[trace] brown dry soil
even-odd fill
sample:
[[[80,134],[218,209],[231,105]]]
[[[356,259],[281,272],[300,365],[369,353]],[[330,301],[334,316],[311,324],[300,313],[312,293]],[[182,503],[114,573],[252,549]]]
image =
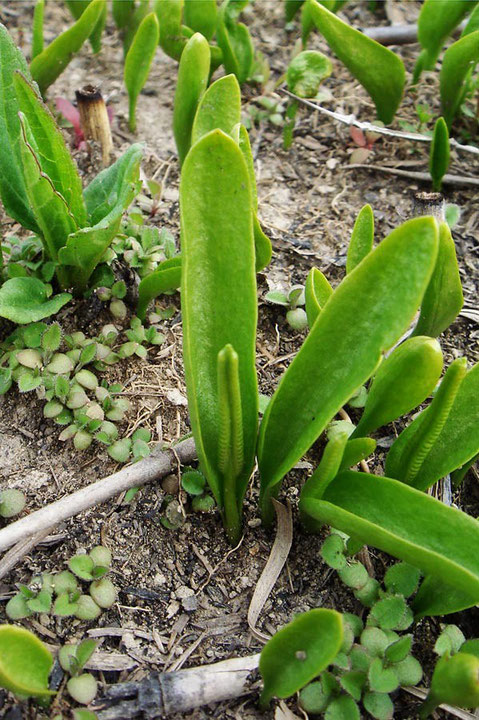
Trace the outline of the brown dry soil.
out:
[[[261,645],[248,630],[246,616],[251,595],[271,549],[274,534],[261,528],[257,508],[257,481],[253,481],[245,503],[244,538],[234,551],[228,546],[217,514],[202,516],[191,513],[186,496],[180,496],[187,517],[178,531],[167,531],[160,522],[165,491],[178,491],[176,475],[144,489],[126,506],[120,497],[56,527],[50,544],[38,546],[0,582],[0,618],[4,620],[4,606],[18,582],[28,582],[33,574],[64,569],[69,556],[102,542],[111,548],[114,557],[112,577],[119,589],[119,602],[92,624],[44,615],[23,623],[53,647],[93,634],[102,640],[101,652],[113,652],[113,670],[98,673],[101,684],[139,680],[152,672],[198,665],[259,651]],[[429,189],[410,180],[370,171],[347,169],[353,147],[348,127],[302,108],[291,151],[283,151],[281,129],[266,121],[251,129],[262,220],[273,241],[274,258],[267,271],[259,276],[260,322],[258,345],[258,369],[261,391],[270,394],[304,337],[287,327],[283,310],[263,302],[265,291],[304,282],[309,269],[315,264],[336,284],[344,274],[346,247],[356,214],[366,201],[373,205],[379,239],[412,214],[414,192]],[[122,82],[122,47],[110,18],[101,54],[95,57],[86,45],[49,92],[49,99],[60,95],[74,101],[74,91],[88,83],[98,85],[115,111],[113,133],[116,157],[134,140],[146,142],[144,174],[162,182],[162,199],[152,223],[170,229],[178,240],[178,169],[171,127],[176,64],[158,50],[148,83],[138,102],[138,134],[131,135],[126,126],[127,98]],[[12,391],[0,398],[0,475],[3,487],[19,487],[28,495],[27,513],[112,472],[116,466],[96,443],[81,455],[58,441],[59,428],[43,418],[40,400]],[[167,343],[149,351],[147,360],[126,361],[114,369],[115,378],[124,383],[133,406],[123,430],[128,435],[140,424],[150,427],[155,441],[169,442],[188,432],[181,354],[179,296],[172,297],[176,315],[163,325]],[[271,634],[298,613],[319,606],[361,612],[361,607],[320,559],[321,538],[305,536],[295,518],[293,546],[286,566],[260,615],[259,629]],[[272,75],[264,94],[283,100],[273,87],[284,72],[299,33],[296,25],[290,33],[285,32],[281,3],[259,0],[244,14],[257,46],[269,59]],[[463,212],[454,233],[467,304],[477,306],[479,193],[468,188],[447,192],[447,201],[459,204]],[[339,62],[333,59],[334,72],[324,85],[331,95],[326,107],[367,120],[374,120],[373,104]],[[409,142],[384,138],[375,143],[369,163],[415,170],[427,170],[426,148]],[[447,362],[464,353],[472,363],[479,358],[479,328],[473,321],[460,317],[441,339]],[[110,317],[97,300],[73,303],[59,316],[65,330],[80,329],[93,336]],[[0,17],[28,56],[31,41],[32,3],[7,2],[0,6]],[[245,698],[194,711],[185,718],[273,718],[274,711],[259,713],[256,693]],[[438,111],[437,73],[426,73],[417,96],[408,92],[393,126],[399,129],[398,118],[417,125],[416,102],[429,105],[433,117]],[[431,640],[438,632],[439,622],[423,621],[416,631],[415,653],[429,669],[432,661]],[[46,41],[50,41],[72,22],[62,2],[49,2],[46,13]],[[346,17],[357,26],[389,23],[381,9],[375,17],[364,2],[345,7]],[[473,470],[453,502],[477,515],[477,472]],[[10,696],[0,693],[0,713],[4,718],[41,717],[35,705],[13,705]],[[453,152],[451,173],[477,176],[477,156]],[[309,470],[305,468],[291,472],[283,485],[294,510],[299,488]],[[396,698],[396,718],[415,717],[417,705],[413,697],[401,691]],[[86,177],[99,171],[98,154],[74,153]],[[247,117],[263,90],[257,87],[244,87],[244,113]],[[418,3],[395,3],[392,8],[410,22],[417,16]],[[415,45],[398,49],[410,72],[419,48]],[[374,571],[380,579],[389,559],[371,550]],[[54,708],[68,714],[69,701],[62,683]],[[468,635],[474,632],[473,611],[457,618]],[[329,52],[318,34],[313,34],[310,47]],[[389,426],[382,434],[386,445],[397,429]],[[3,234],[19,231],[4,217]],[[314,463],[317,453],[313,450],[308,458]],[[293,700],[291,710],[300,714]]]

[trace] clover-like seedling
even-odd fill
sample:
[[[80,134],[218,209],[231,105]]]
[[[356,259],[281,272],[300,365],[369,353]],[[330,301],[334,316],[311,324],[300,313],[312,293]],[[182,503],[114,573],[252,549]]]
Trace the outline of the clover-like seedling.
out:
[[[16,489],[8,489],[0,491],[0,517],[6,518],[10,518],[21,513],[26,503],[26,499],[23,493]]]
[[[274,290],[266,293],[265,298],[268,302],[288,308],[286,315],[286,319],[291,328],[298,331],[303,331],[308,325],[306,313],[302,306],[305,304],[305,296],[304,287],[300,285],[294,285],[287,294],[281,291]]]
[[[53,583],[53,576],[49,574],[43,574],[45,575],[33,577],[28,585],[18,584],[19,592],[10,599],[5,608],[6,615],[12,620],[17,620],[25,618],[35,613],[49,613],[52,605]]]
[[[378,582],[370,577],[362,564],[347,557],[349,543],[347,536],[336,531],[324,541],[321,553],[326,563],[338,571],[339,576],[345,584],[351,587],[356,597],[370,609],[364,625],[360,618],[351,614],[343,614],[343,642],[329,672],[323,672],[316,681],[302,690],[300,694],[300,703],[303,709],[312,714],[325,712],[327,718],[361,718],[361,706],[376,720],[389,720],[393,717],[394,705],[389,695],[401,686],[418,684],[422,677],[422,670],[418,660],[411,655],[413,635],[401,633],[410,627],[413,621],[413,614],[405,599],[417,590],[420,574],[415,568],[401,562],[388,569],[384,579],[385,591]]]
[[[207,491],[207,484],[205,476],[198,470],[187,468],[182,472],[181,479],[181,487],[191,498],[191,505],[194,512],[209,512],[214,509],[216,504],[213,497]]]
[[[86,663],[90,658],[96,649],[98,644],[95,640],[87,639],[78,644],[67,644],[60,649],[58,657],[61,667],[72,676],[67,683],[67,689],[71,697],[78,702],[82,704],[89,704],[95,698],[97,691],[97,683],[94,677],[89,673],[83,673],[82,671]]]

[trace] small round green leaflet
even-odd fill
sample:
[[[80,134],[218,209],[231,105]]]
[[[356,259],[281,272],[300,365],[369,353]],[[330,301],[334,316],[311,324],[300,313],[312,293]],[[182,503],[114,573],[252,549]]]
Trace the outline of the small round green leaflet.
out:
[[[318,91],[320,83],[332,74],[332,63],[325,55],[320,52],[311,50],[299,53],[291,62],[288,68],[286,77],[288,89],[300,97],[309,98],[315,97]]]
[[[0,686],[9,690],[18,696],[44,698],[56,694],[48,689],[48,678],[53,662],[51,654],[43,643],[34,635],[26,629],[9,625],[0,625]]]
[[[327,609],[314,609],[299,616],[270,639],[263,649],[259,663],[259,669],[264,682],[264,687],[260,699],[260,704],[264,709],[273,697],[286,698],[292,695],[312,680],[333,661],[341,647],[343,632],[342,617],[337,611]]]

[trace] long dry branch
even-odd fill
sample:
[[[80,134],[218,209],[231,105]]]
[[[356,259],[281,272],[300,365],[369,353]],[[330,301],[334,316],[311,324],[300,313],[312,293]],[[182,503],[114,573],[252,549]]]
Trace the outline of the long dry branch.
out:
[[[285,88],[278,88],[278,91],[288,96],[296,101],[329,117],[339,122],[356,127],[364,131],[371,131],[382,135],[420,142],[431,143],[432,137],[419,133],[393,130],[389,128],[375,125],[369,122],[365,122],[357,120],[354,114],[347,115],[337,112],[329,110],[309,100],[300,97],[289,91]],[[450,145],[460,151],[469,153],[479,155],[479,148],[474,146],[458,143],[454,138],[450,138]]]
[[[42,531],[53,527],[59,523],[78,514],[83,511],[100,504],[112,497],[132,488],[160,479],[174,470],[179,462],[183,464],[190,464],[196,457],[196,451],[193,438],[188,438],[173,447],[148,457],[90,485],[60,499],[8,525],[0,531],[0,551],[5,550],[12,545]]]
[[[354,163],[343,168],[346,170],[361,169],[365,169],[382,172],[388,174],[420,181],[431,183],[431,177],[429,173],[423,172],[403,170],[396,168],[382,166],[374,164],[360,163]],[[466,186],[479,187],[479,179],[466,176],[461,176],[450,174],[445,174],[442,179],[442,183],[446,185],[459,186]]]
[[[382,45],[398,45],[416,43],[418,40],[418,30],[416,24],[406,24],[404,25],[396,25],[364,28],[361,32]],[[453,38],[459,36],[466,24],[464,20],[452,33]]]
[[[235,658],[208,665],[167,673],[153,674],[138,682],[119,683],[110,687],[107,691],[104,698],[100,698],[94,705],[99,720],[126,720],[139,717],[149,720],[166,717],[175,713],[185,713],[201,706],[240,697],[252,691],[251,679],[258,667],[259,654],[240,658]]]

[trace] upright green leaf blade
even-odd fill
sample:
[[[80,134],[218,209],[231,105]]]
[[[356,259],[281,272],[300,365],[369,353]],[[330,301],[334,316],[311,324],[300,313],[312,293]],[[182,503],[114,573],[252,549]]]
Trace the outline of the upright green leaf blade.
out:
[[[356,219],[353,229],[347,253],[346,268],[346,272],[350,273],[361,261],[365,257],[372,251],[374,240],[374,216],[371,206],[367,203],[360,211]]]
[[[136,107],[139,94],[147,80],[153,58],[158,44],[159,36],[159,26],[156,14],[152,12],[143,19],[134,37],[131,45],[126,56],[124,70],[124,81],[129,97],[129,126],[132,133],[136,128]]]
[[[182,164],[191,145],[191,136],[193,124],[198,105],[207,87],[210,70],[210,53],[209,46],[205,38],[200,33],[196,33],[189,40],[182,54],[179,65],[177,83],[174,101],[173,122],[173,130],[180,163]]]
[[[215,32],[217,21],[217,11],[216,0],[185,0],[184,7],[184,23],[194,31],[202,34],[207,40],[211,40]]]
[[[423,63],[423,69],[433,69],[437,59],[446,39],[467,13],[472,10],[476,2],[469,0],[424,0],[418,20],[418,39],[422,47],[426,52]]]
[[[160,264],[156,270],[141,280],[138,290],[139,297],[137,309],[137,316],[143,321],[145,317],[149,302],[161,294],[179,288],[181,283],[181,257],[178,256],[167,260]]]
[[[324,7],[314,0],[308,0],[310,13],[317,28],[325,38],[333,51],[368,92],[375,104],[379,119],[387,125],[391,122],[401,101],[405,82],[405,73],[404,66],[400,58],[391,51],[348,25]]]
[[[60,75],[70,62],[75,53],[80,49],[95,27],[104,9],[105,0],[93,0],[71,28],[61,34],[41,53],[34,58],[30,66],[32,76],[38,84],[43,95],[47,89]]]
[[[435,338],[450,326],[461,310],[463,303],[463,295],[454,242],[449,226],[445,223],[441,223],[439,231],[439,250],[434,271],[422,302],[420,314],[413,335],[428,335]]]
[[[160,45],[164,52],[175,60],[179,61],[184,48],[186,44],[186,39],[182,34],[181,30],[184,0],[157,0],[155,4],[155,10],[159,23],[160,35],[159,39]]]
[[[308,320],[308,325],[311,330],[314,323],[327,301],[333,295],[333,289],[326,278],[321,271],[313,267],[309,273],[307,279],[305,286],[305,307]]]
[[[479,29],[459,39],[448,48],[444,55],[440,73],[440,90],[442,114],[449,129],[458,110],[463,93],[463,83],[471,68],[475,66],[479,60]]]
[[[414,486],[422,490],[427,489],[438,480],[462,465],[479,452],[479,406],[477,400],[479,396],[479,363],[468,371],[460,383],[444,423],[440,432],[422,463],[420,470],[414,479]],[[412,451],[413,444],[416,437],[430,420],[430,416],[441,411],[434,406],[442,405],[442,395],[436,394],[431,406],[421,413],[401,434],[390,449],[386,462],[386,473],[391,476],[403,480],[405,473],[404,469]]]
[[[445,175],[449,166],[450,159],[449,136],[448,130],[444,118],[439,117],[436,122],[430,150],[429,168],[433,184],[433,188],[436,192],[441,190],[443,176]]]
[[[268,488],[273,488],[318,437],[335,414],[361,384],[370,377],[379,361],[382,351],[394,344],[408,326],[421,300],[434,266],[437,250],[437,224],[432,218],[420,218],[409,221],[394,231],[348,275],[327,302],[299,352],[284,375],[264,415],[260,430],[258,452],[263,498]]]
[[[353,536],[366,544],[374,546],[421,569],[424,573],[438,578],[479,601],[479,556],[470,550],[479,543],[479,525],[475,519],[456,509],[446,505],[426,494],[388,477],[378,477],[370,474],[348,471],[339,474],[327,487],[321,499],[306,499],[302,508],[315,519],[325,522]]]
[[[380,365],[369,390],[363,414],[353,434],[356,437],[364,436],[402,416],[414,409],[431,394],[440,378],[443,365],[442,351],[438,342],[428,337],[415,337],[407,340],[398,347]]]
[[[37,93],[24,76],[15,72],[14,83],[19,108],[27,119],[29,128],[34,138],[36,155],[42,171],[49,177],[56,191],[64,198],[66,205],[80,227],[86,224],[86,210],[83,200],[81,179],[75,164],[62,135],[52,115]]]
[[[236,143],[220,130],[214,130],[200,140],[191,148],[183,167],[180,190],[182,237],[182,301],[185,373],[192,427],[201,464],[219,505],[223,507],[223,477],[218,464],[219,429],[217,363],[218,353],[228,344],[233,345],[238,356],[243,430],[244,465],[237,481],[238,497],[242,497],[252,469],[257,431],[258,401],[254,360],[257,312],[252,200],[247,168],[241,152]],[[215,197],[221,197],[221,203],[212,202]]]
[[[237,79],[232,73],[215,81],[208,89],[201,98],[192,128],[192,144],[196,143],[201,137],[213,130],[219,129],[231,136],[234,127],[241,122],[241,93]]]
[[[224,0],[218,13],[216,33],[218,44],[222,51],[224,67],[227,73],[233,73],[241,84],[249,78],[253,67],[254,59],[254,49],[248,28],[242,23],[237,22],[237,16],[242,8],[247,3],[237,3],[231,0]]]
[[[303,613],[275,634],[264,647],[261,653],[259,667],[264,683],[264,688],[259,701],[264,709],[273,697],[288,698],[312,680],[334,660],[340,649],[343,636],[342,616],[334,610],[319,608]]]
[[[14,44],[6,28],[0,24],[0,196],[6,212],[25,227],[35,232],[40,232],[34,216],[30,207],[26,189],[21,157],[20,122],[18,116],[18,105],[13,80],[15,71],[19,71],[29,78],[29,70],[25,59],[21,52]]]
[[[35,4],[33,21],[32,38],[32,60],[43,51],[44,45],[43,28],[44,14],[45,0],[37,0]]]

